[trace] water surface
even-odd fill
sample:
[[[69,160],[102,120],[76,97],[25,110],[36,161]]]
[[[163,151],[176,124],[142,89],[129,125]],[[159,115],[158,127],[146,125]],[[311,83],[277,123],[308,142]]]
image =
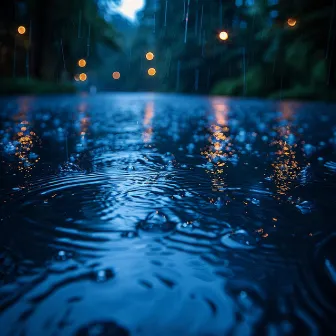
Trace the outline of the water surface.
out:
[[[144,94],[103,94],[93,96],[23,97],[0,100],[1,195],[0,222],[0,314],[1,335],[247,335],[331,335],[336,333],[336,249],[335,211],[336,203],[336,106],[324,104],[282,103],[268,101]]]

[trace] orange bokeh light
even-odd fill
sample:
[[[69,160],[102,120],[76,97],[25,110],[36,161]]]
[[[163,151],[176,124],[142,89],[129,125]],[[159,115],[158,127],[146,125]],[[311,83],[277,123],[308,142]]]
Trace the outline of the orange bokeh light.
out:
[[[290,18],[287,20],[287,24],[291,27],[294,27],[295,26],[297,22],[296,19],[292,18]]]
[[[155,76],[156,72],[156,69],[155,68],[152,68],[148,69],[148,75],[153,76]]]
[[[229,36],[227,32],[225,31],[223,31],[219,33],[219,38],[224,41],[228,39]]]
[[[87,75],[85,73],[81,73],[79,76],[80,81],[86,81],[87,79]]]
[[[85,67],[86,65],[86,60],[84,59],[80,59],[78,62],[79,67]]]
[[[146,59],[150,61],[154,59],[155,56],[154,55],[152,52],[148,52],[146,55]]]
[[[27,29],[23,26],[19,26],[18,29],[18,33],[22,35],[25,34],[26,30]]]
[[[112,75],[113,79],[117,80],[120,79],[120,75],[121,77],[120,72],[116,72],[118,71],[114,72],[113,73]]]

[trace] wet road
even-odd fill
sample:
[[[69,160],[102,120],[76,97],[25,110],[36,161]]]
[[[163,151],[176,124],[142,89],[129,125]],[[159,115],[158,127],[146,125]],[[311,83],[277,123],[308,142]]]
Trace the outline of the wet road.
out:
[[[0,225],[0,315],[1,335],[209,335],[331,335],[336,333],[336,249],[335,211],[336,203],[336,105],[281,103],[248,100],[145,94],[102,94],[94,96],[74,96],[0,99],[1,192]]]

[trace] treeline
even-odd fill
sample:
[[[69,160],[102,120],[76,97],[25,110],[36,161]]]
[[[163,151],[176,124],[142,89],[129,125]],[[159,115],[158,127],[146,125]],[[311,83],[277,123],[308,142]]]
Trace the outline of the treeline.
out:
[[[45,81],[56,82],[72,81],[78,70],[78,60],[82,58],[86,60],[87,66],[86,70],[95,68],[100,61],[99,49],[101,45],[116,50],[116,34],[112,25],[105,20],[103,5],[107,6],[109,1],[80,0],[2,0],[0,4],[0,78],[5,79],[9,82],[9,78],[13,79],[18,78],[22,84],[23,79],[32,80],[37,79]]]
[[[281,98],[319,98],[324,99],[333,98],[336,87],[336,55],[335,46],[336,28],[335,1],[330,0],[191,0],[147,0],[146,6],[140,17],[140,26],[132,50],[129,67],[133,70],[133,77],[128,82],[128,90],[149,90],[206,93],[225,95],[258,96]],[[155,79],[147,75],[148,66],[154,66],[157,71]],[[155,54],[155,59],[148,63],[143,56],[150,50]],[[225,41],[219,38],[220,31],[226,33],[228,37]]]

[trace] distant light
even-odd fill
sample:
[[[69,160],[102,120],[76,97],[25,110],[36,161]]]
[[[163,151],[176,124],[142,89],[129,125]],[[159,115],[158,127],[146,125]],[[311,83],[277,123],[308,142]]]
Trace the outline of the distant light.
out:
[[[221,33],[220,31],[219,38],[224,41],[228,39],[229,36],[227,32],[226,31],[222,31]]]
[[[287,24],[291,27],[294,27],[295,26],[297,22],[296,19],[292,18],[290,18],[287,20]]]
[[[146,55],[146,59],[150,61],[154,59],[155,56],[154,55],[152,52],[148,52]]]
[[[23,26],[19,26],[18,29],[18,33],[22,35],[25,34],[26,30],[27,29]]]
[[[77,81],[81,80],[79,79],[79,75],[77,73],[74,77],[75,81],[79,82]]]
[[[120,79],[120,75],[121,77],[120,72],[113,72],[112,76],[114,80],[115,79],[116,80]]]
[[[148,75],[151,76],[155,76],[156,72],[156,69],[155,68],[152,68],[148,69]]]
[[[82,68],[86,66],[86,60],[84,59],[80,59],[78,62],[79,67],[83,67]]]
[[[79,76],[80,81],[86,81],[87,79],[87,75],[85,73],[81,73]]]

